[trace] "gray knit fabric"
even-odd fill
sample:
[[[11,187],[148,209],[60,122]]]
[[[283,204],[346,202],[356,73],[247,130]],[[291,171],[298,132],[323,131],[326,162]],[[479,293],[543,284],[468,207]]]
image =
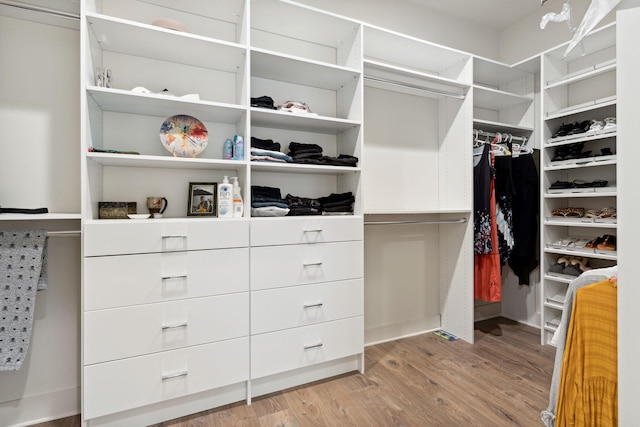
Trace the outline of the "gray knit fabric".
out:
[[[598,275],[594,269],[590,274],[583,274],[570,282],[561,316],[561,321],[557,331],[558,335],[558,342],[555,357],[554,366],[549,396],[549,405],[547,409],[541,412],[541,418],[544,424],[548,427],[555,427],[555,422],[560,379],[563,358],[570,318],[571,318],[572,308],[576,291],[585,286],[605,280],[611,276],[607,275]]]
[[[0,371],[19,370],[26,357],[30,342],[37,289],[46,289],[46,252],[47,234],[46,230],[22,230],[18,231],[0,231]]]

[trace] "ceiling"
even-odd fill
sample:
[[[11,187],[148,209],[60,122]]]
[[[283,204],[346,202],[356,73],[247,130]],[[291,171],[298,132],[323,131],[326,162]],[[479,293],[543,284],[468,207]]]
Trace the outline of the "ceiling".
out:
[[[485,24],[491,23],[497,30],[501,30],[511,25],[540,10],[541,6],[541,0],[408,0],[415,3],[437,11],[447,15],[470,21],[476,21]],[[544,7],[546,10],[553,2],[547,2]]]

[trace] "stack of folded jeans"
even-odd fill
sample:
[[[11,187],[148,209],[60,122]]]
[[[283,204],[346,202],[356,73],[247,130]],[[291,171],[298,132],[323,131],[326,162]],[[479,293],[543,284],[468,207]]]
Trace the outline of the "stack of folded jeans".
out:
[[[276,162],[284,163],[288,163],[292,162],[292,158],[285,154],[278,151],[264,150],[252,147],[250,151],[250,157],[251,161]]]
[[[325,197],[322,197],[318,199],[322,206],[323,213],[326,215],[336,214],[334,215],[353,213],[353,205],[355,198],[351,192],[346,192],[337,194],[333,193],[329,196]]]
[[[290,210],[288,216],[316,215],[322,215],[322,206],[318,199],[307,198],[295,196],[287,194],[286,199]]]
[[[344,154],[340,154],[338,157],[324,156],[322,147],[315,144],[310,144],[294,142],[291,142],[289,146],[289,156],[291,156],[293,164],[294,163],[340,166],[346,166],[353,167],[357,166],[358,158],[356,157]]]
[[[281,144],[270,139],[260,139],[255,137],[251,137],[251,147],[266,150],[277,151],[281,151]]]
[[[251,186],[251,213],[253,217],[265,217],[284,216],[289,213],[289,206],[286,199],[282,199],[280,189],[278,188],[263,186]]]

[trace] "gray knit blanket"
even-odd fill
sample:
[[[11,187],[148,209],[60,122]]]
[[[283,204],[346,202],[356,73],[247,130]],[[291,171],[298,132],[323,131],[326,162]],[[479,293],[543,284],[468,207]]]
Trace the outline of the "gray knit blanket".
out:
[[[37,290],[46,289],[46,270],[47,236],[46,230],[21,230],[17,231],[0,231],[0,371],[19,370],[26,357],[30,343],[36,295]]]

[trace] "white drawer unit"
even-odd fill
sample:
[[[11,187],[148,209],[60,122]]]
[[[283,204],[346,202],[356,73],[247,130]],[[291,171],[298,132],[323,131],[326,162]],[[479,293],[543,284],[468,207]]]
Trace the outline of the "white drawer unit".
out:
[[[87,418],[93,418],[170,399],[245,381],[249,379],[249,337],[198,346],[88,366],[83,369],[84,383],[83,392],[84,396],[83,415]]]
[[[315,243],[356,240],[363,240],[363,218],[359,216],[351,217],[332,217],[312,216],[308,217],[287,218],[283,220],[275,220],[271,218],[253,218],[251,222],[251,246],[262,246],[288,244]]]
[[[364,341],[363,332],[364,324],[362,315],[356,317],[281,331],[251,336],[251,375],[253,379],[267,376],[333,360],[363,352]]]
[[[324,322],[350,317],[360,316],[364,314],[364,302],[363,279],[348,280],[251,292],[251,334],[257,334]]]
[[[245,336],[249,335],[249,294],[245,293],[185,300],[113,309],[84,312],[84,361],[86,365],[178,348]]]
[[[251,289],[255,290],[331,281],[358,278],[363,277],[363,241],[351,241],[349,242],[325,243],[302,245],[289,245],[251,248]]]
[[[248,221],[241,219],[210,220],[212,219],[166,220],[148,219],[150,220],[106,220],[87,222],[84,227],[84,257],[107,255],[113,255],[209,249],[241,247],[249,245],[249,228]]]
[[[93,257],[84,258],[85,287],[83,295],[85,310],[92,310],[181,299],[248,291],[249,287],[249,248],[232,248],[213,250],[155,253],[147,254]]]

